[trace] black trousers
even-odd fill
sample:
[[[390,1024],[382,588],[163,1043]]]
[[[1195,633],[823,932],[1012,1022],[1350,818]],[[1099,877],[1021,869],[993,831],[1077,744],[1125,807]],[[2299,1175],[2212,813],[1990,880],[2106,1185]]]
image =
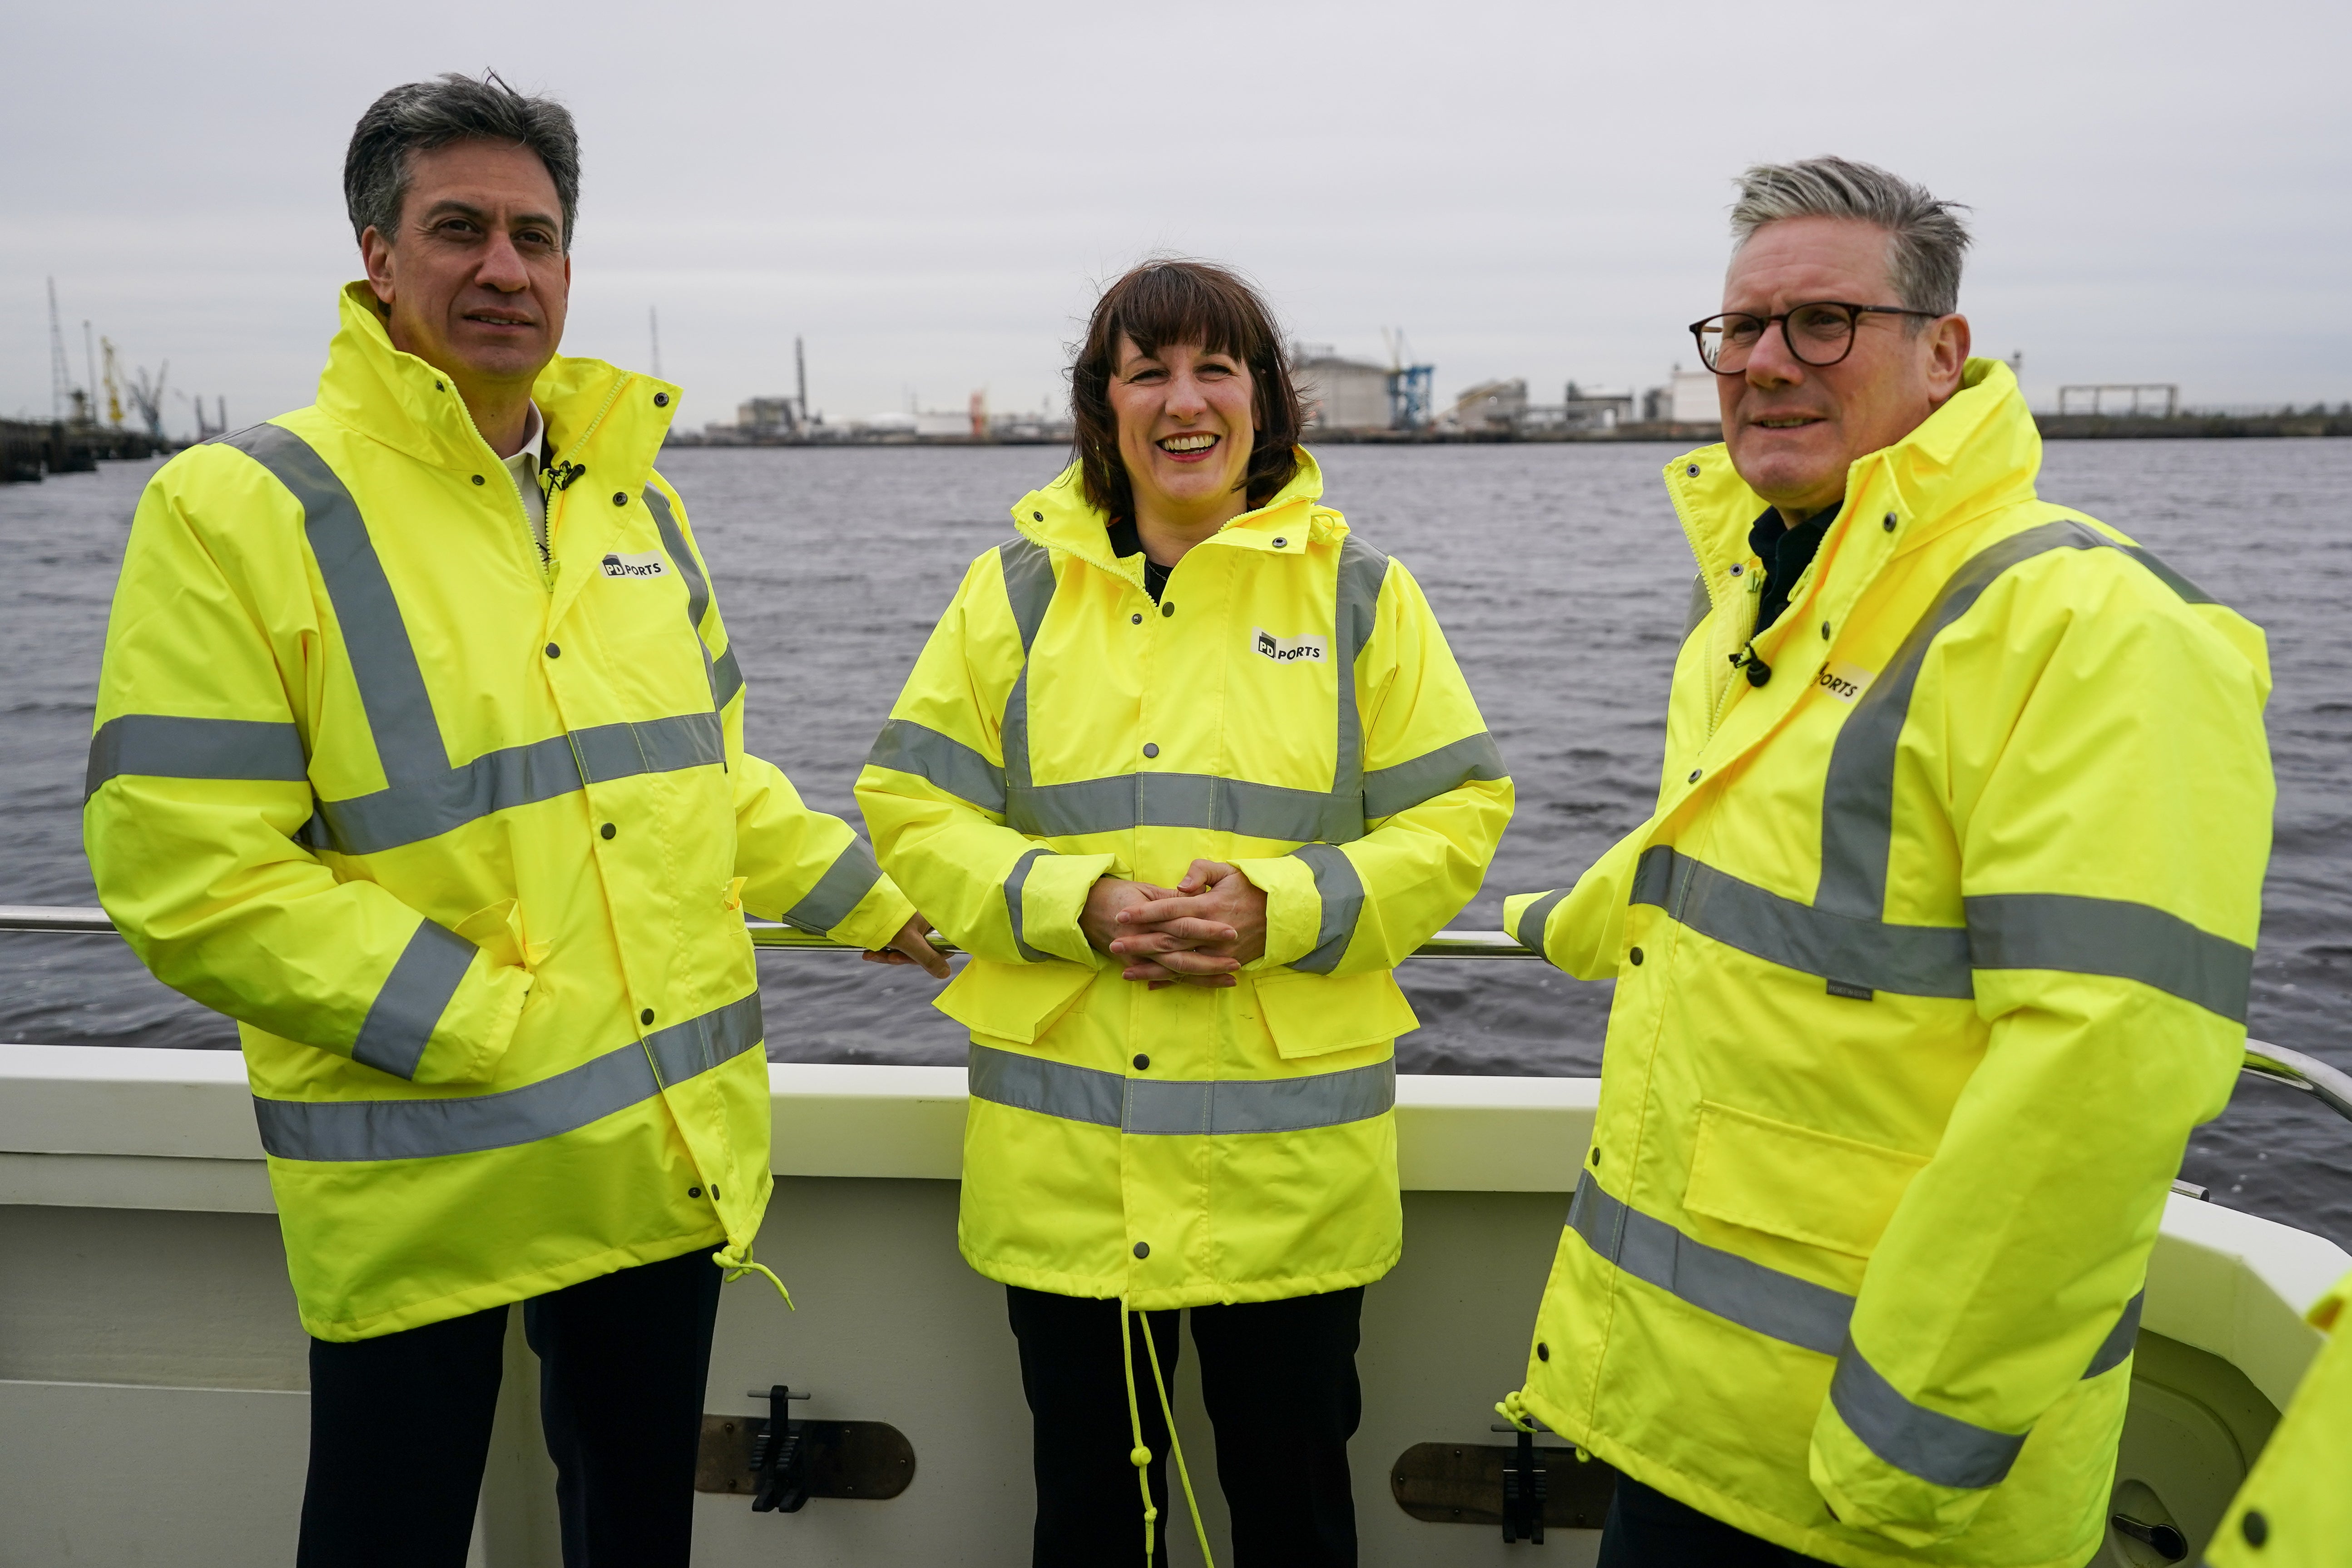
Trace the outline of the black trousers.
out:
[[[557,1494],[565,1568],[687,1568],[691,1539],[694,1471],[720,1273],[700,1247],[678,1258],[625,1269],[524,1302],[526,1337],[541,1363],[541,1427],[558,1474]],[[467,1552],[501,1377],[508,1309],[499,1308],[362,1342],[310,1342],[311,1436],[298,1568],[462,1568]]]
[[[1819,1561],[1745,1533],[1621,1473],[1605,1521],[1596,1568],[1798,1568]]]
[[[1192,1340],[1200,1354],[1203,1403],[1214,1429],[1217,1471],[1232,1520],[1234,1568],[1353,1568],[1358,1550],[1346,1445],[1361,1419],[1360,1392],[1355,1367],[1363,1290],[1357,1289],[1279,1301],[1191,1309]],[[1143,1562],[1142,1522],[1120,1351],[1119,1304],[1008,1287],[1009,1317],[1019,1345],[1024,1387],[1033,1415],[1037,1510],[1033,1560],[1037,1568],[1108,1568]],[[1154,1556],[1164,1563],[1167,1531],[1191,1529],[1180,1489],[1171,1516],[1167,1458],[1169,1440],[1143,1341],[1146,1323],[1172,1400],[1179,1348],[1177,1310],[1140,1314],[1130,1331],[1143,1441],[1153,1456],[1147,1474],[1159,1515]]]

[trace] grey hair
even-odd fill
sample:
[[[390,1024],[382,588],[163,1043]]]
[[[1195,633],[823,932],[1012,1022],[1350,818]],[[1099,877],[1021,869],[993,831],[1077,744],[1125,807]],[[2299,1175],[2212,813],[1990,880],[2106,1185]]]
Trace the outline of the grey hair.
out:
[[[478,80],[453,71],[434,80],[407,83],[384,92],[359,119],[347,151],[343,177],[348,213],[356,237],[372,226],[388,238],[394,237],[411,179],[411,154],[460,141],[479,140],[517,143],[536,153],[549,173],[560,199],[563,249],[570,250],[578,200],[580,163],[576,128],[571,111],[553,100],[520,94],[491,70]]]
[[[1766,224],[1792,218],[1816,216],[1856,219],[1877,226],[1889,235],[1888,271],[1901,305],[1943,316],[1956,311],[1964,256],[1972,237],[1958,214],[1969,210],[1964,205],[1937,198],[1924,187],[1875,166],[1826,155],[1786,164],[1756,164],[1738,177],[1738,196],[1730,212],[1736,250]]]

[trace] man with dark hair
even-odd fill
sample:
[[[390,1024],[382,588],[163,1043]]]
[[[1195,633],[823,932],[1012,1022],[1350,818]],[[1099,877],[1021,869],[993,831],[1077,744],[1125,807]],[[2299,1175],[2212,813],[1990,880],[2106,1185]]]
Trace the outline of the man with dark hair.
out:
[[[237,1019],[310,1359],[312,1440],[299,1562],[316,1567],[455,1568],[466,1559],[513,1301],[539,1358],[567,1563],[686,1564],[699,1415],[721,1269],[747,1272],[770,1189],[768,1079],[747,909],[945,975],[914,911],[843,821],[805,808],[780,771],[742,751],[743,684],[678,496],[653,468],[678,390],[596,361],[560,358],[579,162],[570,114],[499,81],[451,76],[394,89],[367,110],[350,145],[345,186],[368,277],[348,287],[316,405],[183,454],[157,474],[137,510],[109,631],[85,808],[86,842],[101,899],[141,958],[167,984]]]
[[[1700,569],[1667,708],[1664,777],[1654,815],[1568,889],[1506,900],[1516,937],[1579,976],[1616,980],[1595,1130],[1511,1414],[1539,1418],[1621,1472],[1600,1553],[1602,1564],[1936,1563],[1990,1568],[2076,1568],[2101,1546],[2149,1250],[2190,1129],[2225,1105],[2239,1065],[2273,792],[2261,711],[2270,685],[2263,634],[2110,527],[2036,497],[2040,437],[2007,365],[1973,358],[1957,299],[1967,232],[1952,205],[1881,169],[1821,158],[1744,176],[1721,308],[1691,329],[1720,385],[1725,442],[1676,458],[1664,477]]]

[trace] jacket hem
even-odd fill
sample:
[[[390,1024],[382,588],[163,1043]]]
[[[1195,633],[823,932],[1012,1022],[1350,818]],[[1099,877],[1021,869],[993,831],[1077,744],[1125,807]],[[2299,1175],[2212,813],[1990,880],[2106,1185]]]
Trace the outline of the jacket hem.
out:
[[[1918,1568],[1924,1563],[1967,1564],[1967,1568],[2079,1568],[2086,1553],[2096,1551],[2097,1541],[2053,1556],[1992,1562],[1958,1555],[1944,1556],[1934,1547],[1910,1550],[1889,1540],[1882,1549],[1844,1536],[1831,1536],[1727,1495],[1582,1423],[1566,1418],[1550,1400],[1530,1389],[1522,1394],[1523,1405],[1556,1433],[1617,1470],[1739,1531],[1781,1547],[1844,1568]],[[1965,1531],[1942,1545],[1959,1548],[1968,1541]]]
[[[1317,1274],[1244,1281],[1198,1281],[1126,1293],[1131,1310],[1157,1311],[1204,1306],[1264,1302],[1335,1292],[1375,1282],[1391,1271],[1402,1257],[1402,1243],[1377,1262]],[[985,1278],[1003,1284],[1080,1299],[1119,1300],[1126,1282],[1118,1278],[1024,1268],[979,1258],[965,1249],[963,1255],[969,1266]]]
[[[667,1261],[705,1247],[715,1249],[727,1244],[724,1226],[716,1225],[691,1236],[606,1249],[496,1281],[475,1285],[437,1298],[405,1303],[384,1311],[346,1319],[321,1319],[304,1309],[300,1313],[301,1327],[313,1338],[332,1342],[349,1342],[375,1338],[526,1300],[631,1267]]]

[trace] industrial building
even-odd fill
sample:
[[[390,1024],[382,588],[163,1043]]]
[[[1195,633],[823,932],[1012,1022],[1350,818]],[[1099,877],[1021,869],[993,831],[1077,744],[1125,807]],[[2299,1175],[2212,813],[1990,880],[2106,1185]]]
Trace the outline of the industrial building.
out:
[[[1347,430],[1387,430],[1395,426],[1391,389],[1397,374],[1390,367],[1370,362],[1343,358],[1327,345],[1301,345],[1296,350],[1293,365],[1294,382],[1306,412],[1306,427]]]
[[[1529,409],[1527,382],[1523,379],[1488,381],[1473,386],[1459,395],[1453,406],[1440,421],[1440,428],[1472,434],[1493,434],[1515,432],[1526,423]]]

